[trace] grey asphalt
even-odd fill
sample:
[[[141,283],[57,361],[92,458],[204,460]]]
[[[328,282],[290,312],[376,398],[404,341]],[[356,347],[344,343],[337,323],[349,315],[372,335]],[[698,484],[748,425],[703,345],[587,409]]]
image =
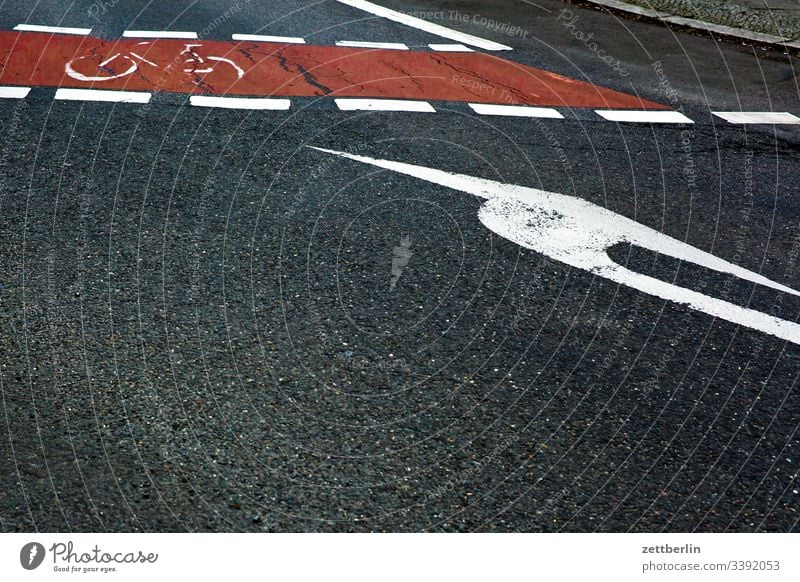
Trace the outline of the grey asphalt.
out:
[[[624,0],[629,4],[678,16],[699,20],[704,22],[783,37],[797,41],[800,37],[800,4],[795,0],[738,0],[734,2],[727,0]]]
[[[439,114],[341,113],[327,100],[297,99],[288,113],[191,109],[183,96],[158,94],[151,105],[53,102],[53,89],[34,89],[28,99],[0,101],[0,468],[0,527],[4,531],[798,531],[799,505],[800,346],[669,303],[552,261],[492,234],[476,219],[480,201],[462,193],[310,150],[306,145],[343,150],[571,194],[588,200],[798,289],[800,134],[793,126],[732,126],[710,115],[710,110],[798,110],[797,62],[790,57],[689,35],[556,2],[380,2],[410,12],[453,10],[517,26],[528,34],[511,37],[471,19],[438,23],[515,47],[504,57],[672,105],[697,122],[692,126],[616,125],[580,109],[561,120],[480,117],[461,104],[437,104]],[[320,45],[344,38],[424,44],[442,40],[331,2],[250,2],[207,35],[222,40],[236,32],[303,36]],[[206,2],[119,2],[93,20],[89,2],[0,5],[0,29],[22,22],[95,27],[111,39],[127,28],[203,30],[226,9]],[[634,269],[793,321],[800,312],[800,300],[621,244],[611,254]],[[623,77],[564,25],[564,9],[580,17],[577,26],[625,67]],[[413,253],[390,290],[398,246]]]

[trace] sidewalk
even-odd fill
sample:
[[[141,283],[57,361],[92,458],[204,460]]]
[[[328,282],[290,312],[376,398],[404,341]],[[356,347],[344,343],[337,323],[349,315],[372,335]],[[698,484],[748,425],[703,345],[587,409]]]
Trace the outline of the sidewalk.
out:
[[[633,15],[656,19],[667,24],[702,30],[745,41],[771,45],[781,49],[791,48],[800,49],[800,0],[577,0],[577,3],[590,4]]]

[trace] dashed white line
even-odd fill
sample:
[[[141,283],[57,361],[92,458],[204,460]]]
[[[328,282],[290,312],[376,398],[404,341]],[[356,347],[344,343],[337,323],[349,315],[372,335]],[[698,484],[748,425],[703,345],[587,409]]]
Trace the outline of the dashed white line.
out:
[[[643,111],[635,110],[595,110],[595,112],[606,120],[619,122],[658,123],[676,123],[691,124],[695,122],[681,113],[676,111],[651,111],[647,110]]]
[[[295,44],[305,44],[305,39],[298,37],[291,37],[277,36],[263,35],[241,34],[232,34],[232,40],[246,41],[267,42]]]
[[[221,97],[209,96],[190,96],[190,105],[202,107],[210,107],[232,109],[261,110],[286,110],[290,109],[291,103],[290,99],[265,98]]]
[[[429,49],[440,52],[474,52],[472,49],[462,44],[429,44]]]
[[[378,99],[341,98],[335,100],[336,104],[340,110],[345,111],[367,110],[378,111],[413,112],[427,112],[434,113],[437,111],[427,102],[421,101]]]
[[[364,0],[337,0],[338,2],[367,12],[383,18],[457,42],[491,51],[508,50],[513,50],[512,47],[453,30],[437,24],[380,6]]]
[[[129,103],[148,103],[151,97],[151,93],[145,92],[118,91],[112,90],[78,89],[69,89],[61,88],[56,91],[55,100],[90,101],[112,102]]]
[[[13,99],[20,99],[25,98],[28,94],[32,88],[26,87],[16,87],[2,86],[0,89],[0,98]]]
[[[800,118],[788,112],[717,112],[715,110],[712,114],[734,124],[800,124]]]
[[[123,32],[123,37],[130,38],[164,38],[187,39],[197,39],[198,37],[197,32],[183,31],[158,31],[136,30],[127,30]]]
[[[476,113],[483,115],[508,116],[564,119],[563,115],[554,109],[537,107],[488,104],[469,103],[469,107],[473,109]]]
[[[367,42],[365,41],[352,41],[344,40],[342,41],[336,41],[336,46],[344,47],[365,48],[401,50],[409,50],[408,46],[402,43]]]
[[[83,35],[90,35],[92,28],[82,28],[64,27],[48,26],[25,24],[19,24],[13,28],[18,31],[39,32],[46,32],[62,34]]]

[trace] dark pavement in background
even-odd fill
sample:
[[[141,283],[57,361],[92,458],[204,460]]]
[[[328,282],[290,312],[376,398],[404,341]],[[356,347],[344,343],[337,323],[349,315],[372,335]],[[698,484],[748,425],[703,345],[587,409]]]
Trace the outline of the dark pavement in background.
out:
[[[192,109],[183,95],[157,94],[150,105],[53,102],[53,89],[36,88],[25,101],[0,100],[0,528],[5,531],[797,531],[799,507],[800,346],[669,303],[552,261],[490,233],[477,219],[478,198],[312,150],[309,145],[401,161],[579,196],[798,290],[800,135],[792,126],[733,126],[711,116],[709,110],[798,111],[797,62],[779,54],[713,41],[556,2],[380,2],[410,12],[455,10],[518,26],[527,34],[510,37],[473,21],[441,20],[440,24],[515,47],[499,56],[681,108],[695,126],[618,125],[577,109],[562,120],[478,117],[465,104],[437,104],[438,114],[339,112],[329,100],[295,99],[288,113]],[[332,2],[249,2],[207,36],[225,40],[233,33],[304,36],[312,44],[329,44],[344,38],[422,44],[447,41]],[[7,3],[0,6],[0,29],[24,23],[95,27],[95,34],[115,39],[126,29],[202,30],[225,10],[212,2],[119,2],[94,21],[85,2]],[[800,299],[621,244],[612,254],[633,269],[795,321]],[[579,16],[578,26],[623,65],[627,76],[609,66],[557,19],[564,8]],[[392,289],[392,260],[402,246],[413,252]],[[667,83],[652,66],[660,60]]]

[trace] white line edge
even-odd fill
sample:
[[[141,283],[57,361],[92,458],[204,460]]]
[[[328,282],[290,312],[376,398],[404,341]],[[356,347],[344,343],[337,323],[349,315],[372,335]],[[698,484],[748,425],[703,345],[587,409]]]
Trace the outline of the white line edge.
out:
[[[79,101],[114,102],[127,103],[137,103],[144,104],[149,102],[152,94],[148,92],[139,92],[89,89],[81,89],[59,88],[56,92],[54,99],[58,100]]]

